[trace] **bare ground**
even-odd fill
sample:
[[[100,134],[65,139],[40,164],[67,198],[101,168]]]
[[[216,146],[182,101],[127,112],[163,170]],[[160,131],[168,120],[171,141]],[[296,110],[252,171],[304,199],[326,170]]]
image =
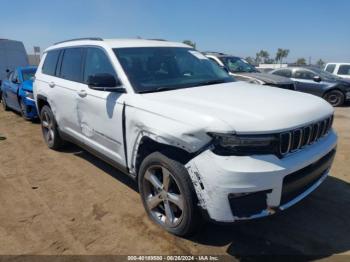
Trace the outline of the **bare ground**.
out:
[[[267,218],[229,226],[207,225],[195,236],[190,239],[179,238],[165,232],[150,222],[144,211],[134,182],[107,164],[77,147],[71,146],[63,152],[50,151],[43,142],[39,124],[25,121],[15,113],[0,111],[0,134],[8,138],[0,142],[0,254],[67,254],[123,254],[128,255],[143,254],[227,254],[239,258],[243,255],[258,254],[309,254],[321,259],[340,254],[350,254],[350,177],[349,173],[350,161],[350,106],[336,109],[335,127],[339,135],[338,151],[332,170],[332,175],[310,196],[301,203],[281,214]]]

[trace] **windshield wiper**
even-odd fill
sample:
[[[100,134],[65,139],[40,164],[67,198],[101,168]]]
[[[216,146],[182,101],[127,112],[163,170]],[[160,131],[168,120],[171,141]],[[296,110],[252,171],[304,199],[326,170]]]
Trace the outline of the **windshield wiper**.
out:
[[[158,88],[146,90],[140,91],[137,93],[150,93],[155,92],[168,91],[177,89],[178,88],[170,87],[158,87]]]
[[[207,85],[211,85],[223,83],[225,83],[228,81],[221,79],[216,79],[218,80],[213,80],[205,81],[198,83],[197,83],[191,86],[198,86]]]

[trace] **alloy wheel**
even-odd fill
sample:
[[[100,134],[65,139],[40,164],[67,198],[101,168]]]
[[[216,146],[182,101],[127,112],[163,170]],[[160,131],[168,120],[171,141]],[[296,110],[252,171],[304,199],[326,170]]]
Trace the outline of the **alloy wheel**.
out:
[[[45,111],[43,114],[42,119],[42,127],[45,139],[48,144],[52,144],[54,140],[54,133],[53,124],[53,120],[48,113],[48,112]]]
[[[153,165],[147,169],[143,179],[144,193],[144,197],[146,205],[150,213],[157,222],[164,225],[168,227],[175,227],[180,224],[183,218],[184,208],[185,208],[184,197],[181,191],[178,183],[175,178],[168,169],[162,166],[158,165]]]

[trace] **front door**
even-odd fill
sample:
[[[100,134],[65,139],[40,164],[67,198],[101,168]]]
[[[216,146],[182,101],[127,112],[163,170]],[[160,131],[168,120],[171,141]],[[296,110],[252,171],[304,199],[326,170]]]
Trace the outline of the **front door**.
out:
[[[123,103],[125,94],[91,89],[86,84],[79,90],[78,107],[77,105],[79,123],[84,139],[84,143],[95,150],[121,165],[125,165],[124,149],[123,144],[123,129],[122,125],[123,119]],[[101,48],[89,47],[86,51],[84,71],[84,83],[87,83],[89,76],[99,74],[107,73],[118,77],[105,51]]]

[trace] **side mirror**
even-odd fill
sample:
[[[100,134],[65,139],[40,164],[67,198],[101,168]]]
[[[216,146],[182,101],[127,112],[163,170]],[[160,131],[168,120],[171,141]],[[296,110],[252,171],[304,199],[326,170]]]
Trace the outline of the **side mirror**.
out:
[[[321,82],[322,80],[320,76],[316,76],[312,78],[314,79],[313,80],[316,82]]]
[[[125,93],[125,88],[119,88],[117,87],[122,85],[119,79],[116,79],[116,77],[110,74],[106,73],[102,73],[100,74],[90,75],[88,78],[87,83],[90,89],[105,91],[116,92]]]

